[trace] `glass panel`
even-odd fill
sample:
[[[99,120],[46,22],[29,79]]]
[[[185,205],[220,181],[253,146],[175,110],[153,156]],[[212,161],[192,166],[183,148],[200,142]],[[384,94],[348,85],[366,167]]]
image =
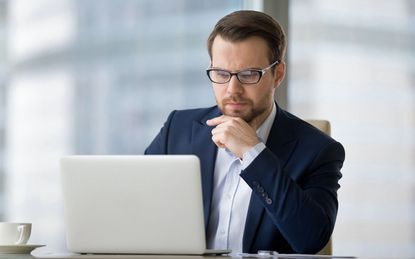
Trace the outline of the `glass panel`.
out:
[[[4,197],[5,178],[4,169],[5,159],[4,155],[5,143],[5,100],[6,78],[6,61],[6,53],[7,31],[7,1],[0,0],[0,221],[4,216],[4,206],[5,202]]]
[[[157,133],[171,110],[214,105],[215,101],[211,92],[211,84],[204,71],[210,63],[206,48],[206,40],[212,28],[220,17],[243,6],[241,1],[212,0],[208,1],[180,0],[176,1],[152,0],[88,0],[50,0],[34,1],[14,0],[9,2],[9,43],[8,55],[11,69],[7,100],[7,175],[5,219],[12,221],[29,221],[34,223],[31,243],[47,244],[52,247],[64,247],[63,220],[59,176],[59,158],[66,154],[141,154]]]
[[[334,235],[334,254],[366,256],[415,256],[415,204],[414,200],[415,184],[415,41],[415,2],[410,0],[373,0],[369,1],[349,0],[338,1],[322,0],[313,1],[293,0],[290,7],[290,15],[289,76],[290,80],[289,93],[290,110],[304,118],[323,118],[331,121],[334,137],[344,144],[346,151],[346,159],[339,194],[340,208]]]

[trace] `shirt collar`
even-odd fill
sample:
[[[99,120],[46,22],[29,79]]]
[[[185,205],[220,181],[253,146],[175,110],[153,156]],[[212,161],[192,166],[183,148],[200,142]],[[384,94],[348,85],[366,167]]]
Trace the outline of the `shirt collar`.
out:
[[[273,124],[276,116],[276,105],[274,101],[273,106],[271,112],[266,119],[260,126],[256,131],[258,138],[265,144],[267,140]]]

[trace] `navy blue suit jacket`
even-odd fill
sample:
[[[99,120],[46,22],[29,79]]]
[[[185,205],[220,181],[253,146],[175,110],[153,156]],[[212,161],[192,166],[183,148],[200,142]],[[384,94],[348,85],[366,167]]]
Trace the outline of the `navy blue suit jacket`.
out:
[[[267,148],[240,174],[252,190],[243,238],[243,252],[255,253],[259,250],[271,250],[283,253],[315,253],[322,249],[328,241],[334,228],[338,208],[337,191],[339,187],[338,181],[342,176],[340,172],[345,156],[342,145],[310,125],[277,106],[277,113],[266,144]],[[194,154],[199,157],[201,164],[205,223],[207,228],[211,205],[214,168],[217,151],[217,147],[211,139],[211,133],[212,127],[206,125],[207,120],[221,115],[220,110],[216,106],[209,108],[178,111],[172,111],[160,132],[146,150],[145,154]]]

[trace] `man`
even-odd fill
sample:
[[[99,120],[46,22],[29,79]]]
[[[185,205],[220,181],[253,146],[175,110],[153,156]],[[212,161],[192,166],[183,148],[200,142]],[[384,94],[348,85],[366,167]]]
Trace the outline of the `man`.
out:
[[[284,58],[286,46],[285,35],[280,25],[268,15],[253,11],[237,11],[224,17],[217,23],[208,40],[208,50],[212,61],[207,73],[212,83],[217,106],[201,109],[174,111],[170,114],[163,128],[146,150],[145,154],[196,154],[201,162],[204,206],[208,248],[217,249],[231,249],[235,252],[246,252],[255,253],[259,250],[271,250],[283,253],[316,253],[328,242],[333,230],[338,209],[337,190],[345,154],[342,145],[305,122],[278,107],[274,100],[274,92],[285,76]]]

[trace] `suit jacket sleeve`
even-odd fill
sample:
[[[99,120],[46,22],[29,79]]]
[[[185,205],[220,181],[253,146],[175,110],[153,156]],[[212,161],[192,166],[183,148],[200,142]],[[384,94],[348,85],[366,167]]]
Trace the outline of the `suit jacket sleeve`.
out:
[[[282,165],[280,159],[268,148],[261,152],[255,160],[241,173],[242,177],[252,189],[252,194],[256,196],[264,206],[267,215],[289,244],[293,250],[299,253],[315,253],[322,249],[329,239],[334,227],[338,206],[337,197],[338,181],[341,177],[340,170],[344,160],[345,153],[341,144],[333,140],[324,145],[319,151],[313,153],[313,157],[302,165],[301,159],[294,159],[293,165]],[[293,176],[290,170],[294,171],[303,166],[301,176]],[[297,156],[293,153],[292,157]]]

